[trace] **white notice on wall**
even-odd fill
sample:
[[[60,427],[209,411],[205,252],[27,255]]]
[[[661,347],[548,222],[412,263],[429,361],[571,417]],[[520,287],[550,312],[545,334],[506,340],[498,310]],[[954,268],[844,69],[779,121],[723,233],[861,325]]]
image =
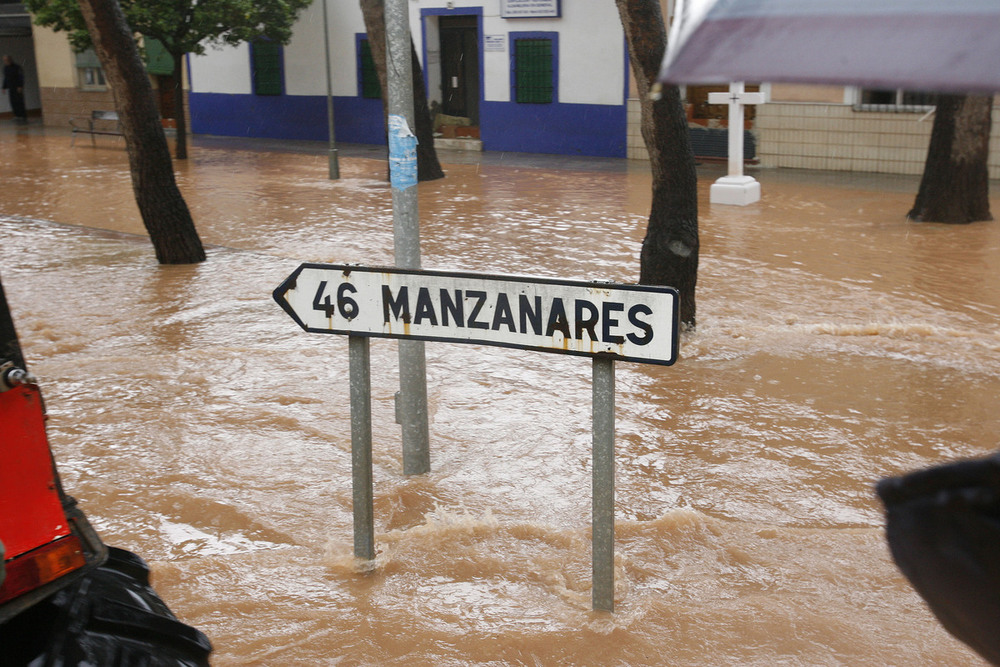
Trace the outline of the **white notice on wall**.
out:
[[[484,35],[484,52],[502,52],[506,51],[506,36],[501,34],[502,35]]]
[[[501,0],[501,18],[556,18],[561,16],[560,0]]]

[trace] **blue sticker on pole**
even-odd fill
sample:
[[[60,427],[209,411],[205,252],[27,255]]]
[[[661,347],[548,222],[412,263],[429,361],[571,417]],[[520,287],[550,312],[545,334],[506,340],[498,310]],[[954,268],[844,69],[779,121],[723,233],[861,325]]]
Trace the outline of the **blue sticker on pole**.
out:
[[[417,184],[417,155],[416,151],[417,139],[408,126],[405,117],[398,115],[388,115],[388,132],[390,179],[392,187],[401,190],[405,190]]]

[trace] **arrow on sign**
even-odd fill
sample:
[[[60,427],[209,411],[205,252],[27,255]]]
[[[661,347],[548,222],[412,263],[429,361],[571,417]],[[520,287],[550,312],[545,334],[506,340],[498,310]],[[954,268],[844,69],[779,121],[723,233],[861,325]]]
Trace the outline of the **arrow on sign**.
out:
[[[613,359],[668,365],[676,362],[678,346],[678,294],[674,288],[523,277],[342,265],[302,264],[274,292],[275,301],[307,332],[374,337],[409,338],[430,341],[472,343],[589,356],[606,356]]]

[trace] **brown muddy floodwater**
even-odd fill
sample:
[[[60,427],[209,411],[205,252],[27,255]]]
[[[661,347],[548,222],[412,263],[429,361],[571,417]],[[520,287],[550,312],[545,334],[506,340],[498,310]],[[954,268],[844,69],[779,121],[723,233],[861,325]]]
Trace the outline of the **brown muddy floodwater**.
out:
[[[70,147],[68,134],[7,131],[0,138],[6,164],[0,214],[2,273],[28,360],[46,392],[51,439],[65,484],[109,542],[149,559],[159,591],[181,618],[211,636],[215,665],[980,665],[979,658],[942,629],[889,559],[873,483],[883,476],[994,451],[1000,424],[1000,223],[955,227],[905,222],[917,179],[758,170],[764,200],[748,207],[710,206],[706,194],[720,168],[701,167],[701,244],[698,331],[684,337],[675,367],[617,364],[616,613],[590,611],[590,364],[586,359],[474,346],[427,344],[432,473],[405,478],[392,399],[397,387],[395,342],[377,339],[372,346],[377,561],[365,569],[352,556],[347,340],[303,333],[272,301],[271,292],[301,261],[384,264],[392,261],[392,223],[384,161],[342,154],[342,181],[327,181],[325,155],[253,150],[248,143],[202,142],[177,174],[210,255],[201,266],[157,267],[132,200],[124,151],[113,139]],[[644,166],[594,161],[601,169],[560,170],[495,159],[479,164],[446,164],[447,179],[419,186],[425,268],[634,282],[649,203],[649,178]]]

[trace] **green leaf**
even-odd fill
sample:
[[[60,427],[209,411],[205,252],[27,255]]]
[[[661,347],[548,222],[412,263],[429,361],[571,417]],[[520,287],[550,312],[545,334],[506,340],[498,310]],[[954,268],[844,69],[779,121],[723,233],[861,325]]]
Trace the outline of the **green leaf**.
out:
[[[171,56],[189,53],[202,54],[207,44],[222,44],[233,45],[261,38],[285,45],[291,38],[293,26],[302,10],[309,6],[312,0],[154,0],[118,0],[133,32],[156,39]],[[79,51],[91,47],[91,41],[76,0],[26,0],[23,5],[32,15],[35,24],[67,33],[73,48]]]

